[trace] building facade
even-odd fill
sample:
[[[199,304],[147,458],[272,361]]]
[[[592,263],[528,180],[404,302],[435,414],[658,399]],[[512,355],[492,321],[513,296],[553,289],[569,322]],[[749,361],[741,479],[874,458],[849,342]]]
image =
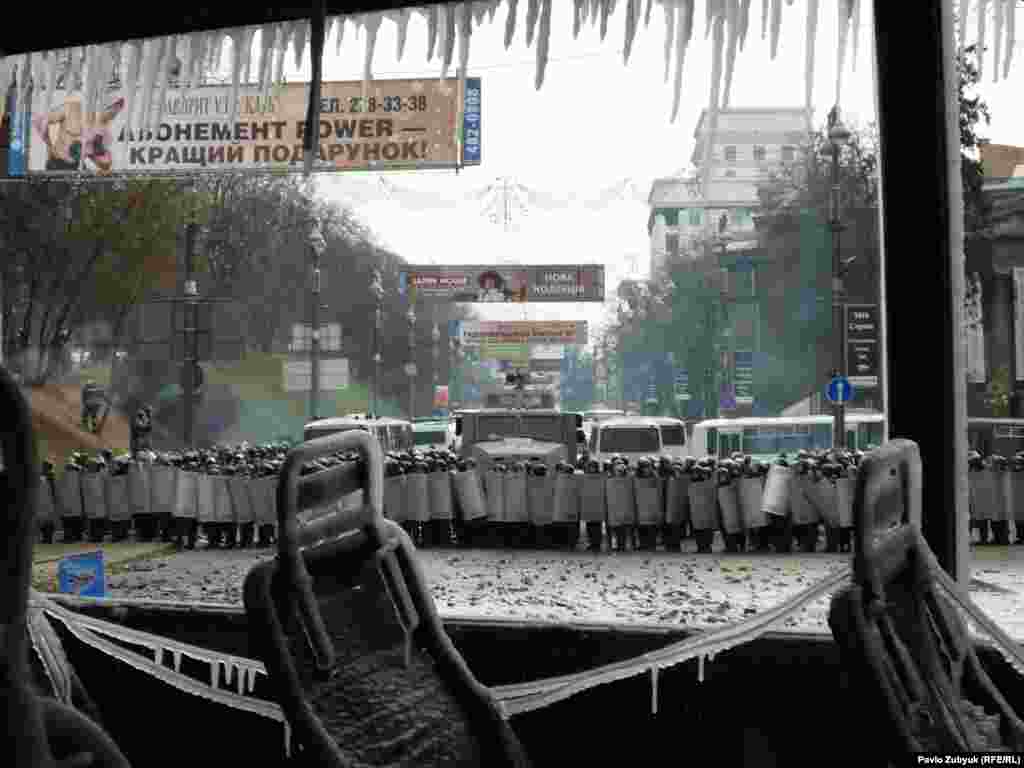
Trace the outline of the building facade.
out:
[[[663,272],[667,262],[690,250],[695,242],[715,234],[721,234],[736,242],[756,239],[753,217],[759,204],[756,186],[784,165],[795,162],[812,129],[810,111],[803,108],[734,108],[719,110],[714,135],[710,136],[709,111],[703,110],[694,132],[693,173],[687,177],[670,177],[654,180],[648,201],[650,210],[648,222],[652,280]]]

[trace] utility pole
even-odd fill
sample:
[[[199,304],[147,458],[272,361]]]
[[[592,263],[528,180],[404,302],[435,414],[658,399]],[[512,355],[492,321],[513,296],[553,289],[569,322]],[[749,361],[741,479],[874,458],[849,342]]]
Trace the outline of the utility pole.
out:
[[[312,258],[311,311],[311,323],[310,366],[311,372],[309,406],[309,418],[311,422],[318,419],[318,406],[320,383],[320,327],[319,316],[321,297],[321,278],[320,259],[326,247],[326,243],[322,235],[318,219],[314,218],[311,224],[309,236]]]
[[[841,121],[839,108],[836,104],[828,115],[828,137],[831,147],[831,167],[830,216],[829,225],[832,235],[832,248],[834,311],[837,316],[838,361],[834,374],[846,378],[846,310],[843,281],[844,267],[841,261],[841,250],[840,235],[844,227],[840,219],[840,175],[839,163],[841,146],[849,140],[850,134]],[[845,402],[837,401],[834,405],[834,415],[833,442],[834,448],[841,450],[846,447]]]
[[[193,277],[194,270],[195,242],[197,226],[194,220],[190,220],[186,227],[185,272],[184,294],[186,299],[185,339],[185,349],[182,386],[184,391],[184,435],[186,446],[191,446],[193,441],[196,383],[195,370],[198,364],[198,342],[199,308],[197,283]]]

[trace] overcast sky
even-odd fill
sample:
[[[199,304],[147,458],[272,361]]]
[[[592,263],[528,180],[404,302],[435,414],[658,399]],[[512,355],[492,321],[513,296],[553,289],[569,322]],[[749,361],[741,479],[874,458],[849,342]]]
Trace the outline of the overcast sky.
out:
[[[390,200],[376,191],[377,176],[330,174],[317,177],[323,195],[352,206],[383,243],[413,263],[604,263],[611,297],[618,280],[635,270],[643,277],[648,269],[647,205],[630,197],[646,197],[653,179],[689,168],[696,121],[710,99],[711,42],[705,39],[704,3],[697,3],[694,35],[685,60],[681,105],[675,124],[669,122],[673,97],[672,74],[665,84],[664,13],[656,4],[648,27],[638,30],[628,66],[623,64],[625,4],[620,2],[602,43],[598,27],[585,26],[576,40],[572,38],[572,1],[554,0],[548,65],[542,90],[534,90],[535,52],[525,44],[526,3],[520,3],[515,40],[507,52],[503,43],[507,7],[499,9],[493,22],[473,31],[469,75],[482,77],[482,165],[460,171],[427,171],[383,174],[396,190]],[[783,4],[783,21],[777,58],[772,61],[768,41],[761,39],[761,3],[751,3],[751,20],[745,50],[737,56],[730,107],[798,107],[804,104],[806,0]],[[416,15],[410,24],[403,59],[398,61],[396,25],[385,19],[380,31],[374,57],[374,77],[380,79],[439,76],[440,62],[426,62],[426,22]],[[847,55],[840,103],[848,123],[861,126],[875,120],[870,4],[862,1],[859,48],[854,71],[851,50]],[[1024,132],[1019,95],[1024,77],[1019,65],[1006,83],[992,84],[990,56],[981,93],[992,109],[993,122],[981,132],[995,143],[1024,145]],[[815,125],[820,125],[836,97],[837,2],[823,2],[818,23],[813,100]],[[366,37],[348,23],[339,56],[333,36],[325,44],[324,80],[361,80]],[[486,319],[585,319],[597,324],[605,312],[600,305],[534,304],[526,309],[476,305]],[[514,206],[511,232],[487,219],[484,202],[471,199],[501,177],[530,191],[524,212]],[[632,186],[626,200],[594,207],[598,195],[628,180]],[[308,52],[299,71],[290,66],[289,80],[309,79]],[[1017,29],[1024,29],[1019,7]]]

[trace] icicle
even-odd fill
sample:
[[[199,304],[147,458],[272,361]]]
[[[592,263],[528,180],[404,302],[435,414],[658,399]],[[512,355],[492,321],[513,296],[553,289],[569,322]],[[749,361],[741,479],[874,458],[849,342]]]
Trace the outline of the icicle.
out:
[[[439,6],[434,5],[423,11],[426,15],[428,40],[427,61],[429,62],[433,60],[436,45],[438,37]]]
[[[704,141],[704,150],[703,157],[705,158],[702,185],[702,193],[705,199],[708,199],[711,168],[711,155],[713,140],[716,135],[722,75],[722,61],[724,45],[724,16],[716,19],[714,30],[714,38],[712,50],[712,76],[710,106],[708,112],[708,128]]]
[[[726,19],[728,30],[728,45],[726,54],[725,85],[722,106],[727,109],[729,105],[732,79],[739,36],[739,0],[725,0],[728,4]]]
[[[994,61],[993,72],[993,83],[998,82],[999,76],[1003,37],[1003,10],[1004,12],[1003,0],[994,0],[994,6],[993,10],[994,20],[994,46],[993,57]]]
[[[245,29],[242,34],[242,46],[241,53],[243,62],[242,65],[242,83],[247,86],[253,82],[253,68],[259,63],[254,61],[254,57],[252,51],[256,29],[251,27]]]
[[[471,2],[466,1],[462,3],[458,10],[459,12],[458,22],[459,26],[459,58],[458,77],[463,86],[468,65],[469,52],[473,23],[473,10]]]
[[[603,43],[606,36],[608,24],[608,21],[612,11],[613,0],[601,0],[600,34],[600,38]]]
[[[782,10],[781,0],[772,0],[771,38],[770,40],[771,46],[771,59],[775,60],[777,53],[781,24]],[[813,45],[812,41],[807,41],[809,46]]]
[[[180,673],[181,652],[177,650],[171,650],[173,662],[175,672]]]
[[[573,38],[574,40],[578,39],[579,32],[581,28],[584,8],[584,0],[574,0]]]
[[[680,104],[682,88],[682,72],[687,48],[692,36],[694,15],[694,5],[697,0],[682,0],[677,6],[677,18],[675,35],[676,43],[676,61],[673,104],[670,122],[675,122]]]
[[[54,51],[47,57],[46,84],[46,92],[44,106],[44,111],[48,114],[53,106],[58,72],[58,66],[61,55],[64,51]],[[3,86],[3,69],[0,65],[0,93],[6,94],[6,87]],[[2,114],[2,108],[0,108],[0,114]]]
[[[840,0],[838,11],[838,43],[835,104],[841,104],[842,79],[852,10],[852,0]]]
[[[145,42],[143,55],[141,92],[138,96],[140,104],[139,112],[136,118],[136,129],[145,132],[151,130],[151,119],[152,99],[158,67],[162,56],[164,41],[162,37]]]
[[[489,24],[493,22],[496,15],[497,9],[500,4],[500,0],[493,0],[489,4],[487,11],[488,21]]]
[[[90,45],[85,48],[82,75],[81,102],[83,115],[86,116],[94,110],[94,86],[97,52],[97,46]],[[23,67],[19,77],[19,103],[23,94],[27,80],[24,76],[25,70]]]
[[[526,23],[526,44],[529,49],[532,44],[537,22],[539,18],[540,5],[541,0],[528,0]]]
[[[81,75],[84,62],[84,50],[80,47],[74,47],[71,52],[71,63],[65,88],[66,93],[70,94],[79,89],[79,79]]]
[[[644,27],[645,29],[649,27],[653,2],[651,0],[647,0],[644,16]]]
[[[176,42],[176,35],[171,35],[167,40],[164,57],[160,67],[160,86],[155,123],[158,129],[161,122],[164,112],[166,100],[166,93],[170,78],[170,72],[172,64],[175,58]]]
[[[966,44],[966,33],[967,21],[969,14],[969,4],[970,0],[960,0],[958,8],[959,24],[959,48],[962,52]]]
[[[624,65],[628,65],[629,58],[640,18],[641,6],[641,0],[627,0],[626,13],[624,57]]]
[[[311,32],[310,20],[304,19],[296,22],[293,40],[295,63],[296,69],[301,69],[301,64]]]
[[[504,42],[506,51],[510,46],[514,35],[518,4],[518,0],[508,0],[508,14],[506,20],[505,35]]]
[[[406,42],[410,15],[408,9],[401,9],[392,17],[397,27],[397,60],[401,61],[404,53],[404,49]]]
[[[698,682],[703,684],[704,680],[704,656],[700,656],[698,659]]]
[[[125,97],[127,106],[124,120],[129,129],[136,125],[135,118],[138,107],[137,87],[143,52],[143,45],[142,41],[137,40],[126,43],[124,70],[124,76],[122,80],[122,91]]]
[[[767,36],[769,13],[769,7],[770,0],[762,0],[762,25],[761,40],[766,40]]]
[[[651,702],[652,706],[652,715],[657,715],[658,711],[658,669],[656,666],[652,666],[650,670],[652,689],[652,698]]]
[[[542,5],[537,42],[537,67],[535,87],[538,91],[542,87],[548,59],[550,35],[551,13],[552,0],[542,0]]]
[[[211,669],[211,687],[215,689],[219,688],[221,665],[219,661],[214,659],[210,661]]]
[[[474,26],[478,27],[482,25],[488,9],[490,2],[478,2],[471,2],[471,16]]]
[[[344,37],[344,33],[346,22],[346,17],[342,16],[336,17],[337,27],[336,50],[336,55],[340,56]]]
[[[455,6],[447,7],[443,17],[444,27],[444,44],[442,52],[443,56],[442,65],[442,79],[446,77],[451,66],[454,54],[454,48],[456,37],[457,10]]]
[[[291,728],[286,717],[283,722],[285,748],[286,758],[291,759]]]
[[[1008,78],[1016,41],[1015,38],[1015,0],[1007,0],[1008,9],[1006,23],[1007,30],[1006,32],[1007,38],[1003,77],[1004,79]]]
[[[284,66],[291,34],[291,22],[284,22],[278,26],[278,34],[275,40],[275,69],[274,84],[279,84],[283,82],[284,78]]]
[[[706,0],[706,6],[705,17],[706,21],[705,40],[710,36],[712,25],[718,13],[717,7],[719,0]]]
[[[859,44],[860,12],[861,0],[852,0],[851,22],[852,30],[852,70],[856,73],[856,67]]]
[[[243,62],[242,49],[244,30],[236,28],[228,32],[232,45],[232,57],[231,61],[232,77],[229,111],[226,121],[229,125],[236,123],[239,111],[239,100],[241,72]]]
[[[979,28],[977,46],[978,68],[979,82],[983,71],[983,66],[986,35],[986,13],[988,0],[978,0],[978,20]]]
[[[674,22],[678,11],[675,5],[666,2],[663,6],[665,17],[666,33],[664,51],[665,68],[664,81],[668,82],[671,55],[674,39]]]
[[[749,28],[749,23],[751,0],[741,0],[739,26],[740,24],[739,37],[739,51],[743,50],[745,41]]]
[[[364,98],[365,98],[369,83],[372,79],[372,65],[377,37],[382,21],[383,15],[379,13],[372,13],[364,16],[363,25],[367,33],[366,45],[364,57],[363,80],[362,88]]]
[[[271,69],[269,64],[272,60],[272,48],[274,41],[274,28],[272,24],[264,24],[260,29],[260,50],[259,61],[257,69],[257,79],[258,87],[261,93],[265,93],[268,89]]]
[[[818,0],[807,0],[807,41],[806,45],[807,65],[804,71],[804,96],[806,109],[811,110],[811,96],[814,92],[814,44],[818,29]]]

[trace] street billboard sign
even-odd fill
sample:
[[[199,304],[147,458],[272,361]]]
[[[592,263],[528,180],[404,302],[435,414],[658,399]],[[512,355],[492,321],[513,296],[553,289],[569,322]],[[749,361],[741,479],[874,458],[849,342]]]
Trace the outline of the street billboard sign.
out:
[[[736,350],[734,358],[734,375],[735,397],[736,403],[748,405],[753,404],[753,352],[748,350]]]
[[[319,371],[319,391],[325,391],[345,389],[350,385],[348,358],[328,358],[320,360]],[[300,361],[284,361],[283,366],[283,387],[285,392],[309,392],[312,386],[312,377],[311,362],[307,360]]]
[[[603,302],[605,298],[605,278],[603,265],[563,265],[506,267],[492,265],[411,267],[399,274],[399,291],[413,300],[418,296],[446,299],[453,302],[482,303],[568,302]]]
[[[879,384],[879,359],[878,350],[879,338],[878,307],[874,305],[852,305],[846,305],[846,367],[849,382],[855,386],[867,388],[877,388]]]
[[[27,150],[9,158],[9,175],[140,174],[253,170],[302,171],[309,84],[288,82],[261,92],[257,86],[241,85],[234,106],[231,86],[206,86],[188,89],[167,88],[158,123],[152,131],[139,130],[134,121],[146,108],[136,104],[137,94],[116,86],[99,97],[99,112],[85,112],[81,92],[34,90],[30,114],[19,105],[17,115],[29,117],[30,125],[25,142]],[[481,78],[467,78],[464,89],[458,78],[371,80],[364,94],[362,81],[326,82],[322,84],[318,156],[313,169],[320,171],[369,171],[426,168],[449,168],[480,164]]]
[[[461,321],[458,326],[459,340],[462,345],[468,347],[478,347],[482,344],[508,343],[519,344],[529,344],[534,346],[532,357],[544,356],[544,352],[536,348],[556,345],[573,344],[585,345],[587,341],[587,321]],[[559,347],[558,357],[562,357],[562,351]]]
[[[342,328],[340,323],[325,323],[320,326],[319,330],[320,350],[324,352],[340,352],[342,348]],[[289,343],[289,352],[310,352],[312,341],[312,326],[308,324],[292,324],[292,337]]]

